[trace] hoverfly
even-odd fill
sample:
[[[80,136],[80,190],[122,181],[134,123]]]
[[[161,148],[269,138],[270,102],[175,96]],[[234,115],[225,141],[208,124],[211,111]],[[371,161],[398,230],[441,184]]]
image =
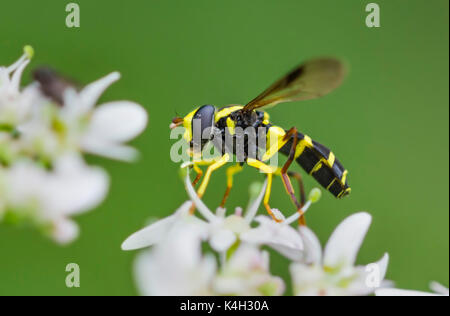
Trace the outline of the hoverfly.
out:
[[[310,175],[318,181],[322,186],[336,197],[341,198],[349,194],[351,190],[347,181],[347,172],[331,150],[298,131],[295,127],[286,130],[271,123],[267,112],[260,110],[280,103],[305,100],[317,98],[329,93],[341,84],[346,72],[344,65],[339,61],[333,58],[320,58],[305,62],[277,81],[255,98],[245,105],[233,105],[218,109],[211,105],[204,105],[194,110],[183,118],[177,117],[172,120],[171,128],[183,125],[185,129],[184,139],[193,147],[196,134],[193,127],[193,120],[198,119],[201,124],[200,132],[212,127],[220,137],[224,138],[227,132],[232,134],[237,127],[244,129],[252,127],[265,131],[267,139],[274,137],[277,142],[266,147],[262,157],[257,159],[246,156],[245,161],[231,166],[227,170],[227,186],[221,206],[224,206],[232,186],[234,174],[242,170],[244,164],[259,169],[267,174],[267,184],[264,199],[264,206],[274,220],[279,221],[272,211],[269,202],[273,175],[281,176],[286,191],[300,213],[300,218],[304,221],[301,210],[305,202],[305,195],[301,176],[298,172],[287,171],[294,160]],[[201,160],[193,163],[192,167],[197,174],[194,185],[201,179],[203,173],[199,166],[208,165],[206,172],[197,192],[199,198],[203,196],[211,176],[212,172],[225,165],[229,161],[230,156],[223,147],[218,150],[222,152],[221,158],[207,161]],[[275,167],[263,163],[278,152],[288,156],[286,163],[281,167]],[[300,188],[300,202],[296,198],[290,178],[297,180]],[[200,143],[201,150],[212,139],[206,139]]]
[[[41,67],[34,70],[32,74],[33,79],[39,82],[41,92],[46,96],[59,105],[63,105],[63,99],[64,93],[68,87],[75,88],[77,84],[72,80],[65,78],[50,68],[46,67]]]

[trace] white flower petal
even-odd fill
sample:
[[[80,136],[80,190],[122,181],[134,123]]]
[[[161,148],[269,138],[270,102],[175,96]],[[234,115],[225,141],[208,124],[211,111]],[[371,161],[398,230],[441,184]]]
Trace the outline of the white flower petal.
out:
[[[257,213],[258,210],[262,200],[264,196],[267,185],[267,179],[266,179],[262,187],[261,191],[257,197],[252,203],[248,209],[245,216],[245,219],[248,223],[252,222],[253,219]]]
[[[375,291],[375,295],[378,296],[439,296],[439,295],[431,293],[424,292],[418,291],[408,290],[389,288],[381,288],[376,290]]]
[[[267,258],[263,254],[258,248],[251,245],[243,244],[235,251],[227,263],[227,269],[229,269],[235,273],[245,272],[250,271],[254,269],[259,269],[264,270],[267,265]]]
[[[272,211],[273,215],[277,220],[281,222],[285,222],[286,220],[285,216],[283,214],[279,209],[273,208]]]
[[[449,296],[449,289],[447,288],[443,285],[437,282],[434,281],[430,283],[430,289],[436,293],[444,295]]]
[[[368,213],[362,212],[350,216],[340,223],[331,236],[324,250],[324,266],[330,267],[351,266],[355,263],[356,257],[371,223],[371,217]]]
[[[319,240],[312,230],[305,226],[299,226],[299,232],[304,244],[304,253],[305,255],[303,259],[306,264],[313,264],[320,265],[322,261],[322,250],[321,245]]]
[[[203,257],[201,253],[201,235],[195,227],[190,227],[183,224],[173,228],[167,237],[163,241],[150,251],[145,252],[138,256],[135,265],[135,276],[140,293],[144,295],[204,295],[208,294],[210,284],[215,274],[216,268],[216,264],[214,258],[210,257]]]
[[[261,224],[257,227],[244,232],[240,235],[240,239],[245,242],[257,245],[268,245],[282,254],[292,260],[298,260],[303,257],[303,241],[301,237],[294,228],[283,223],[278,223],[266,216],[259,216],[254,219]]]
[[[9,74],[16,70],[23,62],[27,60],[27,58],[26,54],[23,54],[18,60],[11,65],[5,68],[6,67],[0,67],[8,74]]]
[[[284,246],[285,245],[271,243],[267,243],[267,246],[271,247],[273,249],[286,258],[294,262],[298,262],[303,260],[304,256],[304,254],[302,250]]]
[[[322,267],[314,265],[307,265],[300,263],[294,263],[289,266],[289,269],[292,279],[294,295],[299,296],[314,296],[325,295],[329,294],[324,290],[327,289],[331,290],[333,285],[327,284],[323,281],[325,274]]]
[[[64,156],[55,161],[54,169],[50,171],[45,170],[37,166],[30,162],[21,162],[12,166],[8,172],[7,186],[9,203],[14,207],[29,207],[31,203],[36,209],[36,216],[41,220],[52,220],[64,216],[81,213],[89,210],[97,206],[105,197],[107,193],[109,184],[108,176],[104,170],[86,166],[79,156]]]
[[[385,253],[381,259],[377,262],[376,263],[378,266],[380,270],[380,276],[381,280],[384,280],[386,276],[387,271],[389,262],[389,254],[387,253]]]
[[[8,73],[7,68],[0,66],[0,90],[1,92],[7,83],[9,83],[9,71]]]
[[[219,229],[217,230],[212,232],[212,235],[210,239],[210,244],[213,249],[218,252],[223,252],[229,249],[235,242],[237,238],[235,234],[231,231],[227,229]]]
[[[226,214],[226,209],[222,207],[218,207],[216,210],[216,217],[224,219]]]
[[[123,250],[134,250],[143,248],[148,247],[160,242],[162,240],[178,218],[179,217],[175,214],[172,215],[157,221],[146,227],[134,233],[130,236],[122,243],[121,248]]]
[[[152,268],[152,264],[156,261],[156,257],[152,252],[148,251],[143,251],[138,254],[134,262],[134,268],[133,268],[136,285],[140,294],[144,296],[158,295],[155,293],[153,293],[154,289],[154,286],[152,286],[156,281],[153,277],[154,272]]]
[[[147,113],[141,105],[128,101],[118,101],[114,102],[106,103],[97,107],[93,113],[90,122],[88,131],[86,137],[94,136],[96,138],[105,140],[105,142],[126,142],[138,136],[145,128],[147,124]]]
[[[185,180],[185,186],[188,194],[190,198],[195,205],[198,210],[205,218],[207,220],[210,222],[214,222],[218,220],[218,219],[208,208],[198,196],[193,187],[190,180],[189,176],[189,172],[188,171]]]
[[[121,245],[122,250],[133,250],[148,247],[156,244],[162,241],[170,231],[172,229],[182,220],[182,226],[196,228],[199,234],[206,235],[208,228],[205,222],[193,216],[189,215],[189,210],[192,204],[191,200],[184,203],[176,210],[174,214],[159,220],[140,230],[134,233],[125,240]]]
[[[132,162],[136,160],[139,156],[139,152],[135,149],[130,146],[112,143],[107,143],[100,139],[95,138],[84,138],[82,142],[81,146],[86,152],[104,157],[128,162]]]
[[[95,207],[103,201],[107,193],[109,185],[109,180],[108,176],[104,170],[99,168],[85,166],[83,162],[77,157],[64,157],[55,164],[55,170],[57,177],[48,182],[46,189],[49,198],[47,207],[51,210],[67,215],[79,214]]]
[[[77,238],[79,234],[79,228],[77,224],[73,221],[65,218],[61,218],[53,222],[53,228],[51,234],[52,239],[61,245],[65,245],[71,242]]]
[[[109,86],[120,78],[120,72],[114,72],[90,84],[83,88],[79,95],[80,99],[80,106],[83,106],[83,111],[87,111],[91,109],[95,104],[98,99],[101,95]]]
[[[11,88],[14,92],[18,92],[19,90],[20,81],[23,71],[28,64],[29,63],[29,59],[26,59],[17,69],[12,76],[11,81]]]
[[[205,222],[189,214],[189,210],[192,204],[192,201],[187,201],[180,206],[175,212],[176,213],[152,223],[146,227],[132,234],[122,243],[121,248],[123,250],[133,250],[148,247],[159,243],[164,240],[169,232],[173,229],[177,229],[179,223],[184,228],[189,227],[196,230],[203,238],[206,238],[208,226]]]

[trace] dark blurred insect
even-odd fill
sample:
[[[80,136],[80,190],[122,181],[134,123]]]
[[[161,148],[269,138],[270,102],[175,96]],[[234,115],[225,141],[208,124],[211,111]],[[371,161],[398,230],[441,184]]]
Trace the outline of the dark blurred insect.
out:
[[[42,93],[49,98],[59,105],[62,105],[64,101],[63,99],[65,90],[69,87],[74,88],[78,85],[72,80],[65,78],[50,68],[46,67],[41,67],[34,70],[32,75],[34,80],[39,82]]]
[[[246,153],[245,164],[254,167],[267,173],[268,183],[264,199],[264,204],[268,213],[276,220],[269,203],[273,175],[280,175],[286,190],[300,214],[305,201],[305,195],[301,175],[287,170],[294,160],[310,175],[337,198],[343,197],[349,194],[351,190],[347,181],[347,171],[329,149],[300,132],[294,127],[286,130],[271,123],[267,112],[258,110],[286,102],[299,101],[317,98],[327,94],[340,85],[346,73],[344,65],[338,60],[331,58],[321,58],[308,61],[299,66],[276,82],[255,98],[244,106],[240,105],[228,106],[217,110],[213,105],[205,105],[196,109],[183,118],[178,117],[172,120],[171,128],[182,125],[186,128],[184,137],[193,147],[196,137],[192,120],[199,119],[201,123],[200,132],[202,136],[206,128],[213,128],[224,141],[227,132],[232,134],[235,129],[239,127],[245,130],[248,127],[254,127],[257,131],[264,130],[268,139],[278,139],[276,144],[267,145],[261,159],[256,159],[249,156],[247,152],[250,148],[245,148]],[[225,165],[230,157],[222,146],[222,157],[212,160],[194,162],[193,167],[197,174],[194,185],[200,180],[203,174],[199,166],[204,165],[209,165],[197,193],[202,198],[208,184],[212,172]],[[224,206],[231,189],[233,181],[233,175],[241,170],[244,164],[242,162],[227,168],[227,188],[221,206]],[[263,163],[278,152],[287,155],[288,159],[282,168],[275,168]],[[300,202],[296,198],[290,178],[294,178],[298,181],[300,189]],[[202,139],[200,146],[201,150],[213,137],[211,132],[211,139]],[[195,154],[191,149],[190,154]]]

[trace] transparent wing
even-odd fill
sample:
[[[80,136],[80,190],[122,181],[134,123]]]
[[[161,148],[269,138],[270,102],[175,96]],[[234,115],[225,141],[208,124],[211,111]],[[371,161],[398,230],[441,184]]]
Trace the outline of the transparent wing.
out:
[[[342,83],[346,73],[346,68],[342,62],[333,58],[321,58],[308,61],[299,66],[282,78],[277,81],[245,106],[243,111],[247,112],[259,108],[273,106],[279,103],[312,99],[322,96],[332,91]]]

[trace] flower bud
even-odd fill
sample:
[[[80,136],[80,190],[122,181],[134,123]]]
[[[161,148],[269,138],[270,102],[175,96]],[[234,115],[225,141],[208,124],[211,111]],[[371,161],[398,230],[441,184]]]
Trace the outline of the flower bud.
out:
[[[314,188],[310,191],[308,199],[312,202],[310,203],[315,203],[319,201],[322,195],[322,193],[320,189],[318,188]]]

